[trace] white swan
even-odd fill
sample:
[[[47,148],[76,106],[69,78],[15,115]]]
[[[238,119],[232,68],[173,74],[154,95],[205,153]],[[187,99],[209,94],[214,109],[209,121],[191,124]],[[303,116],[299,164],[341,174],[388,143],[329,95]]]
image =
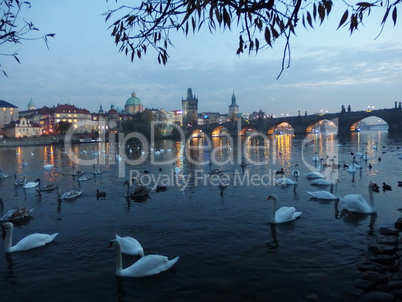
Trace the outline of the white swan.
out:
[[[310,172],[306,174],[306,178],[309,180],[318,179],[324,179],[325,177],[324,175],[318,172]]]
[[[338,200],[339,198],[332,193],[333,187],[335,187],[334,193],[336,194],[337,189],[337,183],[334,184],[336,185],[331,184],[331,192],[330,192],[323,190],[313,192],[307,191],[307,192],[311,197],[311,199],[326,200]]]
[[[293,185],[297,184],[297,182],[292,180],[292,179],[284,177],[280,178],[276,180],[275,179],[276,185],[284,186],[289,185]]]
[[[271,195],[265,200],[273,200],[274,203],[272,208],[272,212],[270,218],[270,223],[276,224],[289,222],[294,220],[299,217],[303,213],[299,211],[298,211],[293,207],[289,207],[285,206],[278,209],[277,210],[277,205],[278,197],[275,195]]]
[[[373,185],[371,182],[368,187],[369,193],[369,203],[364,199],[362,195],[358,194],[350,194],[343,197],[340,201],[340,205],[343,209],[348,211],[351,212],[359,213],[368,214],[376,213],[376,209],[374,204],[373,193],[373,188],[372,190]]]
[[[84,181],[88,181],[90,178],[87,176],[82,176],[78,178],[79,183],[80,182]]]
[[[24,181],[23,188],[25,189],[36,188],[40,183],[40,179],[37,179],[33,182],[26,182],[26,179],[24,175]]]
[[[53,167],[53,165],[51,164],[47,164],[43,166],[45,169],[49,169]]]
[[[175,257],[174,259],[170,260],[165,256],[159,255],[148,255],[141,258],[129,267],[122,269],[122,264],[121,243],[115,239],[110,242],[116,247],[116,275],[123,277],[141,277],[153,275],[160,273],[169,269],[179,260],[179,256]]]
[[[140,257],[144,257],[144,253],[143,248],[139,242],[135,238],[126,236],[124,237],[120,237],[119,235],[115,234],[115,239],[120,242],[121,252],[128,255],[135,256],[139,255]]]
[[[318,178],[319,179],[315,179],[310,182],[311,185],[316,186],[328,186],[332,184],[332,182],[324,179]]]
[[[300,171],[298,169],[299,165],[297,164],[295,164],[295,168],[296,169],[292,170],[291,175],[297,179],[300,175]]]
[[[61,200],[65,200],[72,199],[76,198],[80,196],[82,192],[81,191],[77,191],[73,189],[69,189],[71,190],[64,192],[66,193],[61,194],[59,187],[56,184],[56,187],[58,195],[58,199]]]
[[[52,235],[36,233],[29,235],[22,239],[16,244],[12,247],[13,224],[11,222],[7,222],[2,225],[5,227],[6,231],[5,248],[5,252],[8,253],[23,251],[35,248],[46,245],[48,243],[52,242],[59,233],[56,233]]]

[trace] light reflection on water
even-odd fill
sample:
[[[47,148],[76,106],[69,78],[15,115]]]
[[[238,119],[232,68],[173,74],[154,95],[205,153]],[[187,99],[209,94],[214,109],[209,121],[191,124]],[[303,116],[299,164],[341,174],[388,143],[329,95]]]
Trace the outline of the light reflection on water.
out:
[[[153,193],[146,203],[125,202],[123,179],[118,177],[120,167],[108,144],[73,145],[73,153],[84,159],[91,159],[96,152],[105,159],[104,174],[92,176],[93,166],[74,165],[59,146],[31,147],[0,149],[0,167],[8,174],[26,175],[28,181],[40,178],[45,183],[57,182],[63,189],[80,186],[83,193],[78,200],[58,203],[55,192],[38,195],[35,191],[14,190],[12,177],[0,181],[0,194],[7,210],[18,205],[34,207],[33,217],[25,224],[15,228],[14,241],[33,232],[60,233],[55,242],[43,248],[4,256],[0,263],[0,290],[5,301],[26,299],[61,301],[80,300],[154,300],[160,298],[179,301],[214,299],[236,301],[308,301],[312,295],[326,301],[340,301],[342,287],[360,276],[356,267],[367,252],[367,242],[376,236],[378,227],[392,225],[400,215],[399,189],[396,185],[402,172],[397,154],[400,141],[388,138],[386,132],[353,133],[350,139],[337,141],[335,136],[311,135],[304,140],[290,136],[242,138],[231,143],[227,138],[214,138],[210,140],[214,149],[200,148],[207,143],[206,139],[192,139],[188,153],[192,160],[187,159],[185,143],[169,141],[155,142],[154,152],[163,148],[164,152],[154,157],[161,163],[152,166],[149,159],[137,166],[124,166],[126,178],[131,170],[148,171],[152,176],[162,172],[171,176],[173,167],[179,167],[180,171],[166,192]],[[362,171],[353,175],[340,168],[338,192],[341,196],[357,192],[367,197],[367,186],[370,181],[380,184],[384,181],[393,185],[393,191],[375,193],[378,214],[370,216],[343,213],[336,202],[311,201],[305,191],[319,189],[310,186],[303,175],[310,171],[303,162],[301,151],[304,144],[304,158],[310,164],[315,151],[322,157],[334,158],[341,165],[352,162],[351,152],[367,152],[373,167],[370,172],[364,162]],[[115,256],[114,250],[105,248],[116,233],[135,237],[143,244],[145,253],[161,253],[171,258],[180,255],[180,260],[170,272],[149,278],[133,279],[116,278],[114,274]],[[264,199],[271,194],[278,194],[280,205],[291,205],[303,212],[300,219],[292,223],[273,226],[267,223],[272,204]],[[299,164],[301,175],[297,187],[278,187],[268,183],[253,183],[250,178],[254,175],[269,175],[283,167],[288,177],[295,164]],[[218,188],[210,184],[209,162],[214,155],[218,160],[218,164],[213,163],[211,169],[218,168],[230,177],[230,185],[221,198]],[[73,165],[87,173],[91,180],[79,184],[71,175]],[[240,164],[243,155],[252,163],[261,161],[262,165],[250,164],[242,171]],[[107,199],[97,200],[95,194],[97,188],[107,192]],[[133,147],[131,154],[126,147],[127,158],[139,158],[139,151]],[[52,170],[43,169],[44,163],[55,164]],[[133,261],[128,257],[123,257],[126,266]],[[28,161],[29,165],[23,166],[23,161]]]

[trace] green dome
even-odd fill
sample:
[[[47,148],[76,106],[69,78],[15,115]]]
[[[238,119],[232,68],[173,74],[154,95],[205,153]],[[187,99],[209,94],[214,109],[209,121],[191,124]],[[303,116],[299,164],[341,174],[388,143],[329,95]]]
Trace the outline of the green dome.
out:
[[[125,106],[142,106],[142,104],[141,100],[137,97],[136,96],[135,92],[132,92],[131,97],[127,99]]]

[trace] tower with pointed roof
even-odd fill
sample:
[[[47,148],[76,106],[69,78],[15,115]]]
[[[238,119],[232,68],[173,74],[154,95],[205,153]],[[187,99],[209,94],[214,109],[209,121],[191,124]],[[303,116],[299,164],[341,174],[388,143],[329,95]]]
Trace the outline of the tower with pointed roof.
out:
[[[239,113],[239,107],[236,103],[236,98],[234,92],[233,92],[231,101],[231,105],[229,105],[229,116],[233,115],[231,114],[235,114]]]
[[[29,104],[28,102],[28,110],[32,110],[36,109],[36,107],[33,102],[31,97]]]
[[[182,99],[182,108],[183,112],[182,116],[183,122],[183,127],[185,128],[190,127],[194,127],[198,125],[198,99],[193,95],[192,90],[191,88],[188,88],[187,93],[186,99]]]

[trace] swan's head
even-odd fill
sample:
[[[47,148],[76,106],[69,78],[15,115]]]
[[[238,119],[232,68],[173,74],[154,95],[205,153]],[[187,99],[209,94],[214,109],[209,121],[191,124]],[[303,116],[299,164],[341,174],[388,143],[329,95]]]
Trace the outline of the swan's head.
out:
[[[13,224],[10,222],[5,222],[2,226],[4,230],[8,230],[13,228]]]
[[[113,239],[111,240],[110,241],[108,247],[109,248],[113,246],[117,246],[115,247],[119,246],[120,248],[120,243],[117,239]]]
[[[273,195],[268,196],[266,200],[273,200],[277,201],[278,197],[277,199],[277,195],[273,194]]]

